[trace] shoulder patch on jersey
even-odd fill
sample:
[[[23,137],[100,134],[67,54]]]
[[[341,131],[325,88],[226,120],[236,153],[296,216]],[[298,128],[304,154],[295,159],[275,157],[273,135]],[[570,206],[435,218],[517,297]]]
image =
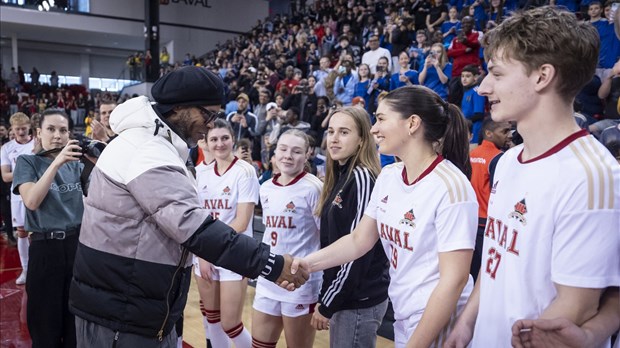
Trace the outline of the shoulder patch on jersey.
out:
[[[509,214],[509,218],[513,218],[518,220],[520,222],[525,226],[527,223],[527,219],[526,221],[525,215],[527,212],[527,208],[525,198],[522,199],[522,200],[516,203],[514,207],[514,211]]]
[[[381,201],[381,203],[388,203],[388,201],[389,195],[386,195]]]
[[[414,209],[411,209],[404,214],[404,218],[399,221],[399,224],[402,224],[407,225],[413,228],[416,226],[414,222],[415,218],[415,216],[413,210]]]
[[[220,195],[225,195],[230,196],[231,194],[231,190],[229,186],[226,186],[223,190],[222,194]]]

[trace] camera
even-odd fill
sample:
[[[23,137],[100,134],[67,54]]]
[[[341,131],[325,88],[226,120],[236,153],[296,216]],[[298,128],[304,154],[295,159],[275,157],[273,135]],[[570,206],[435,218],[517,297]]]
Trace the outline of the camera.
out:
[[[105,148],[107,144],[97,141],[96,141],[81,134],[76,134],[74,139],[78,140],[78,144],[81,148],[82,155],[87,155],[95,158],[99,158],[102,152]]]
[[[376,72],[378,73],[382,73],[384,70],[385,69],[381,66],[377,66],[376,68]]]

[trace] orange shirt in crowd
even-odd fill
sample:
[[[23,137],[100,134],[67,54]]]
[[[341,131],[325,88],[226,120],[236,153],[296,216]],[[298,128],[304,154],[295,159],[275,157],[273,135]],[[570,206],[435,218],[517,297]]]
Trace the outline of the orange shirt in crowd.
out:
[[[489,165],[492,159],[501,152],[491,141],[483,140],[480,146],[477,147],[470,152],[470,160],[472,168],[471,183],[476,194],[479,205],[478,214],[479,218],[487,218],[487,210],[491,187],[489,182],[490,180]]]

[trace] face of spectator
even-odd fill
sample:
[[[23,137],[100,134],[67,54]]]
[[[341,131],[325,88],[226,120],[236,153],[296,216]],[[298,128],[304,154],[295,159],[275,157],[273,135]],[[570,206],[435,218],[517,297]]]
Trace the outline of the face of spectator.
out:
[[[285,124],[295,124],[298,118],[298,115],[292,110],[287,110],[285,114],[285,116],[284,120]]]
[[[267,104],[269,102],[269,98],[268,94],[264,93],[259,93],[259,103],[262,104]]]
[[[110,128],[109,120],[111,113],[114,109],[116,106],[116,104],[102,104],[99,111],[100,115],[100,120],[103,125],[107,128]]]
[[[374,51],[375,50],[379,48],[379,41],[377,36],[371,36],[369,39],[369,45],[370,49]]]
[[[461,25],[463,32],[467,33],[468,35],[473,29],[474,22],[472,17],[467,16],[461,20]]]
[[[282,95],[278,95],[275,97],[275,101],[279,108],[280,106],[281,108],[282,102],[283,104],[284,99]]]
[[[476,80],[476,76],[470,72],[466,71],[463,71],[461,74],[461,82],[464,87],[468,87],[473,85],[474,84]]]
[[[287,79],[289,79],[293,78],[294,72],[294,68],[291,66],[287,66],[285,70],[285,74]]]
[[[358,72],[360,77],[368,77],[370,72],[368,66],[365,64],[363,64],[359,66]]]
[[[0,138],[5,138],[8,134],[8,130],[5,125],[0,125]]]
[[[316,80],[314,76],[310,76],[307,80],[308,81],[308,85],[310,89],[314,88],[316,84]]]
[[[512,133],[510,123],[506,122],[502,122],[501,125],[494,130],[490,132],[489,140],[494,143],[495,146],[500,149],[505,150],[509,148],[511,143],[512,137]]]
[[[302,77],[302,73],[298,71],[299,72],[295,72],[294,75],[294,79],[299,81],[299,79],[300,81]]]
[[[340,40],[340,45],[343,49],[347,47],[348,47],[349,43],[348,39],[342,39],[344,40]]]
[[[601,16],[602,10],[600,5],[598,4],[593,4],[589,6],[588,10],[588,14],[590,17],[591,18],[598,18]]]
[[[451,7],[449,10],[449,16],[450,20],[456,20],[458,15],[458,12],[456,8],[455,7]]]
[[[18,143],[23,144],[24,144],[30,141],[31,139],[30,133],[31,125],[28,121],[23,123],[17,123],[12,125],[12,131],[14,134],[15,139]]]
[[[388,61],[386,59],[380,58],[377,63],[377,67],[378,67],[382,68],[378,70],[387,71],[388,65]]]
[[[218,160],[225,160],[229,159],[232,153],[233,147],[233,140],[232,135],[227,128],[214,128],[209,130],[208,134],[206,136],[207,144],[209,152]]]
[[[48,150],[62,148],[68,143],[69,137],[69,120],[61,115],[46,115],[41,126],[38,130],[38,134],[40,139],[41,145],[44,150]]]
[[[329,69],[330,63],[329,59],[325,57],[320,59],[320,66],[321,70],[325,70]]]
[[[408,69],[409,65],[409,57],[407,53],[405,52],[401,52],[401,53],[399,56],[399,66],[400,64],[401,68],[405,68]]]
[[[290,177],[294,177],[301,173],[307,159],[307,147],[304,139],[298,136],[290,134],[285,134],[279,137],[275,153],[276,162],[280,172]]]
[[[247,109],[248,103],[244,98],[238,98],[237,100],[238,108],[238,112],[243,112]]]

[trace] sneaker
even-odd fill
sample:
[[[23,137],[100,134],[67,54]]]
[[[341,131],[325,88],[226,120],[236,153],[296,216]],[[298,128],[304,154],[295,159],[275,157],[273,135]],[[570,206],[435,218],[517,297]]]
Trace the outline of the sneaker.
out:
[[[24,270],[16,280],[16,285],[24,285],[26,282],[27,272]]]

